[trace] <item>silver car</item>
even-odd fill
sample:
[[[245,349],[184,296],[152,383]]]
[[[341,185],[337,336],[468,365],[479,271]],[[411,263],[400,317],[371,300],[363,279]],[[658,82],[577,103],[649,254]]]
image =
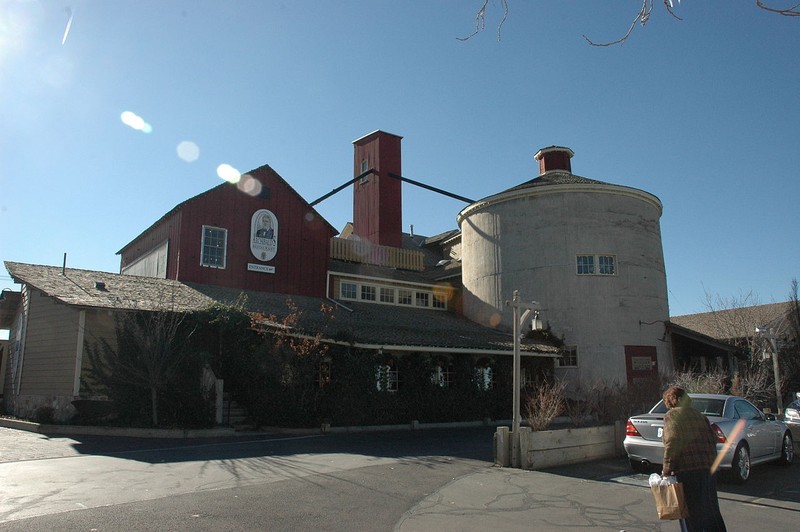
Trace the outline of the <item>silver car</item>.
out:
[[[777,461],[784,465],[790,465],[794,457],[792,433],[788,426],[771,414],[765,414],[744,398],[727,395],[689,393],[693,407],[706,415],[717,437],[717,453],[725,451],[719,466],[733,482],[744,483],[749,478],[751,466],[770,461]],[[663,401],[659,401],[648,413],[632,417],[627,421],[626,434],[623,444],[633,469],[640,472],[648,471],[656,464],[663,464],[663,444],[662,439],[665,414],[668,410]],[[734,428],[741,419],[745,426],[734,435]]]

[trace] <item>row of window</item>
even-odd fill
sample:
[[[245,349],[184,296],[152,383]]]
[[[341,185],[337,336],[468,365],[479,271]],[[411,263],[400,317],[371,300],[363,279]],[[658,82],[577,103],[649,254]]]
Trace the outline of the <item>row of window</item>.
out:
[[[342,283],[341,294],[342,299],[373,301],[390,304],[408,305],[438,308],[445,308],[446,304],[431,292],[400,289],[370,285],[350,283]],[[211,267],[224,269],[226,265],[227,229],[208,226],[202,226],[201,265]],[[615,257],[611,255],[578,255],[576,261],[577,275],[616,275]]]
[[[376,389],[380,391],[395,392],[399,389],[401,382],[400,374],[397,368],[387,364],[376,366],[375,373]],[[431,382],[439,387],[448,388],[453,384],[455,375],[450,366],[436,366],[431,375]],[[491,367],[478,367],[473,370],[473,382],[482,390],[490,390],[493,386],[493,371]],[[577,367],[577,347],[568,347],[556,363],[558,367]],[[534,384],[527,370],[522,368],[521,383],[524,387]],[[327,372],[328,380],[330,375],[328,368]]]
[[[431,290],[402,288],[347,281],[341,281],[339,295],[341,299],[356,301],[364,301],[395,305],[422,307],[445,310],[447,305],[445,298]]]
[[[396,392],[400,388],[401,382],[399,370],[395,367],[385,364],[376,366],[375,373],[376,389],[379,391]],[[473,376],[473,383],[480,389],[485,391],[493,388],[493,372],[491,367],[479,367],[474,369]],[[443,388],[449,388],[453,383],[454,373],[450,367],[437,366],[433,371],[431,375],[431,383]]]
[[[613,255],[577,255],[577,275],[616,275],[615,258]]]

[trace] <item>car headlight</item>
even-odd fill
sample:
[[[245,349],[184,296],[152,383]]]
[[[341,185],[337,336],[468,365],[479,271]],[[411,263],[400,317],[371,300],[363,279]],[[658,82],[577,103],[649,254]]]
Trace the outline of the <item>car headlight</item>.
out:
[[[800,413],[797,409],[793,408],[787,408],[784,413],[786,418],[796,418],[794,419],[800,418]]]

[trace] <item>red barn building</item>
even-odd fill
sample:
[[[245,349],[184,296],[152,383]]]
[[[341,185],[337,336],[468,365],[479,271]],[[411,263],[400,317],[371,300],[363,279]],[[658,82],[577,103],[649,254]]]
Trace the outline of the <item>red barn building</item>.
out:
[[[273,169],[266,165],[241,176],[238,183],[224,183],[178,205],[120,250],[122,273],[248,290],[324,297],[329,256],[329,241],[338,232],[323,218]]]

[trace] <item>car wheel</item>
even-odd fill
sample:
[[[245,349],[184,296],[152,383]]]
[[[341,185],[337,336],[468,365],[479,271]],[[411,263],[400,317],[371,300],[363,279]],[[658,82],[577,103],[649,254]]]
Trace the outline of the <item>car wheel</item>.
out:
[[[731,480],[736,483],[741,484],[745,483],[749,479],[751,467],[749,448],[745,442],[740,442],[737,446],[733,457],[730,475]]]
[[[649,468],[646,464],[641,461],[636,460],[632,459],[629,459],[630,465],[633,471],[639,473],[649,473]]]
[[[791,433],[787,431],[784,435],[782,444],[781,455],[779,459],[779,462],[781,465],[788,466],[792,464],[794,456],[794,445]]]

